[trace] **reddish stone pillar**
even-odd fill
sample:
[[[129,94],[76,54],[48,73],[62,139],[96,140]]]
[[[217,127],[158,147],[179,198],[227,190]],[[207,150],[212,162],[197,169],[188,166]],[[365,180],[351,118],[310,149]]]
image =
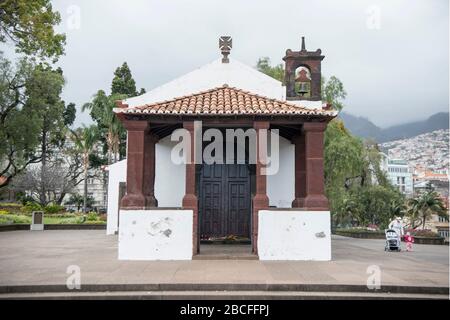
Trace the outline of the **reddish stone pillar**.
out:
[[[254,128],[256,131],[256,180],[256,191],[253,200],[252,225],[252,252],[256,254],[258,253],[257,243],[258,237],[258,216],[259,210],[266,209],[269,207],[269,199],[267,195],[267,184],[266,175],[262,171],[265,166],[267,155],[267,144],[265,149],[260,149],[259,145],[260,141],[260,134],[261,130],[268,130],[270,124],[266,121],[254,121]]]
[[[149,125],[147,121],[134,121],[124,120],[123,123],[127,131],[127,175],[126,194],[121,201],[121,209],[144,209],[153,207],[157,207],[157,201],[154,195],[155,169],[155,145],[157,141],[156,137],[150,134],[149,129]]]
[[[303,129],[305,137],[306,178],[306,197],[304,201],[304,207],[311,210],[318,211],[325,211],[329,210],[328,198],[325,196],[324,177],[324,160],[323,156],[324,142],[324,134],[327,124],[326,122],[308,122],[303,124]]]
[[[186,187],[185,196],[183,197],[182,204],[183,208],[193,210],[193,255],[198,254],[199,252],[198,224],[198,199],[196,195],[196,175],[195,152],[195,137],[194,122],[192,121],[182,123],[184,128],[189,131],[191,139],[191,146],[190,159],[185,159],[187,160],[186,167]]]
[[[295,198],[292,203],[292,208],[303,208],[306,195],[306,163],[305,136],[303,132],[293,138],[292,141],[295,146]]]

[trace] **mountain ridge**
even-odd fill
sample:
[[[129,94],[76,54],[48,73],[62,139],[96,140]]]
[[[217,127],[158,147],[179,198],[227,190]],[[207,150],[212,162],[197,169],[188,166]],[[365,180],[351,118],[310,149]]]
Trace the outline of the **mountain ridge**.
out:
[[[376,125],[367,118],[359,116],[355,116],[345,112],[341,112],[339,116],[343,121],[346,127],[355,135],[362,138],[373,139],[380,143],[401,139],[406,139],[425,133],[441,129],[449,129],[449,112],[440,112],[432,115],[428,118],[421,121],[417,121],[391,126],[383,129]]]

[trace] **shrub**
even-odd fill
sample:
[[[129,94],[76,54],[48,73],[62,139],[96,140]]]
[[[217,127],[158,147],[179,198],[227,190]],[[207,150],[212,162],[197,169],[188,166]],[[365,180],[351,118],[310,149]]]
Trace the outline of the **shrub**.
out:
[[[26,216],[20,215],[13,215],[12,214],[5,216],[7,215],[0,216],[0,224],[30,224],[31,222],[31,218]]]
[[[5,215],[9,214],[9,211],[5,210],[0,210],[0,215]]]
[[[85,221],[84,224],[105,224],[105,222],[103,221],[98,220],[94,221]]]
[[[93,212],[89,212],[91,213],[88,213],[87,217],[87,221],[96,221],[98,220],[98,216],[97,213]]]
[[[364,228],[338,228],[335,230],[339,232],[350,233],[374,233],[379,234],[377,233],[384,234],[384,231],[380,230],[372,230]]]
[[[49,204],[44,208],[44,212],[47,214],[52,214],[59,213],[65,210],[65,207],[60,205],[54,204]]]
[[[40,211],[42,210],[42,206],[40,204],[33,202],[26,202],[26,204],[25,205],[21,207],[21,211],[28,213],[30,213],[34,211]]]
[[[8,202],[1,202],[0,204],[0,208],[4,209],[7,208],[18,208],[22,205],[18,203]]]
[[[416,230],[406,230],[411,233],[411,235],[415,236],[424,237],[440,237],[440,235],[439,234],[434,232],[429,229],[420,229]]]
[[[14,215],[13,218],[13,223],[16,224],[30,224],[31,222],[31,218],[26,216],[16,215]]]

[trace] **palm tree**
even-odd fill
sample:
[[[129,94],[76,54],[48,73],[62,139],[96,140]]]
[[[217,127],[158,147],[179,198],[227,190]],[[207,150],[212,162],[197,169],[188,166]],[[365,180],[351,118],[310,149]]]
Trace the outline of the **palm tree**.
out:
[[[420,219],[422,224],[422,229],[425,229],[426,221],[429,218],[434,214],[437,214],[441,216],[445,215],[446,213],[444,205],[438,194],[434,191],[428,191],[420,196],[420,197],[416,199],[412,199],[410,203],[411,205],[411,215],[416,219]]]
[[[390,220],[395,217],[403,217],[406,210],[406,207],[403,201],[393,200],[392,200],[389,207],[390,215],[389,220]]]
[[[107,128],[106,140],[109,154],[108,159],[109,164],[111,163],[113,158],[114,162],[117,162],[117,157],[120,151],[120,142],[121,135],[124,130],[122,125],[113,111],[115,105],[115,101],[119,99],[120,96],[116,95],[109,96],[109,101],[108,105],[104,108],[103,119],[104,119],[103,123]]]
[[[116,106],[115,102],[126,97],[126,96],[118,94],[107,96],[103,90],[99,90],[94,96],[93,101],[83,105],[82,110],[89,110],[92,117],[98,124],[100,133],[105,139],[108,151],[108,164],[110,164],[117,161],[117,157],[120,151],[121,136],[123,135],[124,129],[122,125],[114,113],[113,110]]]
[[[79,128],[75,131],[71,131],[72,133],[72,139],[78,151],[82,156],[83,169],[84,175],[84,184],[83,207],[83,212],[86,213],[87,212],[88,190],[87,184],[88,180],[89,156],[92,152],[98,139],[98,131],[96,125],[90,125],[92,126]]]
[[[357,202],[355,201],[351,198],[344,198],[340,209],[336,215],[336,219],[338,223],[349,222],[353,224],[355,220],[359,222],[357,223],[362,223],[361,218],[361,209]]]
[[[408,216],[410,221],[411,229],[415,229],[416,223],[420,223],[421,222],[420,215],[420,205],[419,198],[414,198],[409,200],[408,204],[407,215]]]

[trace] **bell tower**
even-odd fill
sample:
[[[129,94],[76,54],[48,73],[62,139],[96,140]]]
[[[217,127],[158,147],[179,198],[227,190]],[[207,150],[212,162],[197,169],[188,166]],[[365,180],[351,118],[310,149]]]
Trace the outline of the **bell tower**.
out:
[[[286,100],[304,100],[317,101],[321,100],[321,62],[324,58],[320,49],[313,51],[307,51],[305,45],[305,37],[302,37],[301,50],[297,51],[287,50],[284,58],[285,64],[285,74],[286,96]]]

